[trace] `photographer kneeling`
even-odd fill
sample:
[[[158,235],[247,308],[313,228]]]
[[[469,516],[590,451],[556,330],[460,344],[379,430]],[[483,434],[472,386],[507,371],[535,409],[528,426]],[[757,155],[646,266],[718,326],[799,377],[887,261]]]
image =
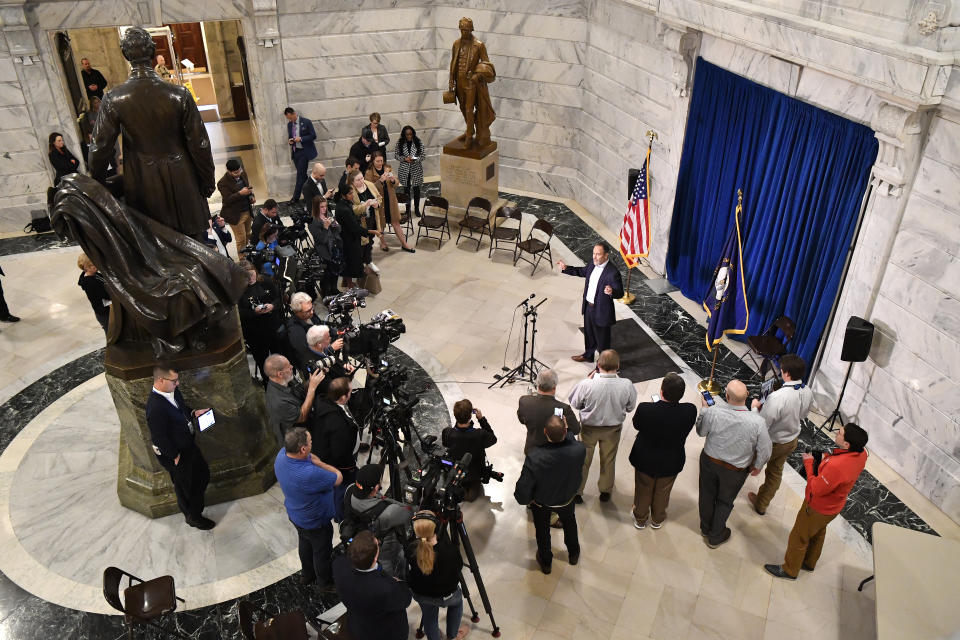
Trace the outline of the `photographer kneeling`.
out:
[[[362,467],[356,474],[356,481],[346,489],[343,507],[344,518],[341,524],[341,540],[349,539],[359,530],[371,528],[380,542],[380,562],[384,573],[401,580],[406,572],[404,548],[413,514],[412,507],[397,501],[384,497],[380,492],[380,483],[383,467],[376,464],[370,464]]]
[[[442,433],[442,443],[448,450],[453,461],[460,461],[467,452],[472,456],[463,485],[465,493],[464,501],[471,502],[483,494],[482,481],[486,465],[485,449],[497,443],[497,438],[489,424],[480,411],[474,408],[469,400],[464,399],[454,403],[453,412],[456,422],[455,426],[444,429]],[[475,414],[480,428],[474,428],[472,418]]]
[[[463,613],[463,600],[460,585],[460,578],[463,562],[459,550],[447,539],[438,540],[439,521],[433,512],[420,510],[413,518],[414,533],[417,539],[411,543],[408,549],[409,569],[407,582],[422,611],[421,625],[428,640],[460,640],[469,634],[469,626],[460,626]],[[438,610],[442,607],[446,608],[446,635],[441,637]]]

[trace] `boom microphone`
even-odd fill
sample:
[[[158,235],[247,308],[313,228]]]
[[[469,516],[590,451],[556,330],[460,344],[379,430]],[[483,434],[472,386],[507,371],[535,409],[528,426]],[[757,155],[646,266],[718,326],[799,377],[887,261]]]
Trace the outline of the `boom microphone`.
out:
[[[531,293],[529,297],[525,299],[519,304],[518,304],[516,308],[518,308],[528,303],[529,300],[533,299],[536,295],[535,293]]]

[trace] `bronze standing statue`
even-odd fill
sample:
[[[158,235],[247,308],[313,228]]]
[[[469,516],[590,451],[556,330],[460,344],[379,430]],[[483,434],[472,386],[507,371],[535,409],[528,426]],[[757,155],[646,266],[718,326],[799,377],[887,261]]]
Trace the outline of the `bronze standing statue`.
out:
[[[215,189],[214,166],[208,137],[193,98],[185,88],[162,81],[149,64],[156,48],[148,32],[138,27],[127,29],[120,47],[133,68],[129,79],[105,95],[94,128],[90,150],[90,172],[103,182],[119,134],[123,134],[123,204],[102,185],[87,176],[75,174],[64,178],[56,195],[52,222],[59,232],[75,239],[100,271],[113,300],[107,343],[130,354],[152,345],[155,358],[177,355],[188,346],[195,352],[206,350],[206,334],[220,338],[233,333],[234,305],[246,287],[246,274],[232,261],[207,248],[202,241],[209,226],[209,210],[206,199]]]
[[[148,33],[141,28],[129,28],[121,41],[121,51],[132,67],[129,79],[108,92],[103,99],[90,146],[90,168],[92,176],[103,182],[109,161],[113,158],[118,134],[123,133],[123,191],[126,204],[160,222],[192,237],[206,237],[210,216],[207,199],[216,188],[215,170],[209,139],[194,99],[186,88],[167,82],[160,78],[151,66],[155,45]]]
[[[449,75],[449,91],[444,94],[444,103],[458,102],[466,124],[465,133],[456,139],[462,143],[464,149],[476,148],[482,150],[491,145],[490,126],[496,116],[491,102],[487,84],[494,81],[496,75],[494,67],[490,61],[484,43],[473,36],[473,23],[471,19],[464,17],[459,22],[461,37],[454,42]]]

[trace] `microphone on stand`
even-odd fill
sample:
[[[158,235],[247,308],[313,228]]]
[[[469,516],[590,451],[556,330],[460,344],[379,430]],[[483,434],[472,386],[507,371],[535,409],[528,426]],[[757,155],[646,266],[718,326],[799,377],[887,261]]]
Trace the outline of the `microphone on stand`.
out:
[[[514,308],[518,308],[521,306],[528,304],[528,301],[534,298],[536,295],[535,293],[531,293],[530,296],[525,299]]]

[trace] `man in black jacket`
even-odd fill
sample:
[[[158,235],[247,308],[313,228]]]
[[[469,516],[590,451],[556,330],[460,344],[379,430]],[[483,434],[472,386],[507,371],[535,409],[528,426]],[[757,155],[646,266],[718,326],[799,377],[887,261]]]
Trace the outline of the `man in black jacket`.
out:
[[[468,453],[472,454],[463,486],[465,490],[464,501],[471,502],[484,493],[481,480],[486,461],[485,450],[497,442],[497,438],[488,422],[479,409],[474,407],[468,399],[461,399],[454,404],[453,413],[456,422],[455,426],[445,428],[441,434],[442,445],[449,450],[452,460],[459,461]],[[474,428],[472,418],[475,414],[480,428]]]
[[[274,199],[267,199],[260,208],[259,212],[255,215],[252,223],[250,232],[249,243],[255,246],[261,240],[260,236],[264,225],[268,223],[280,228],[285,226],[279,215],[279,205]]]
[[[410,634],[406,610],[412,599],[411,592],[404,583],[396,580],[379,570],[379,544],[371,531],[362,531],[355,536],[346,554],[336,559],[333,565],[334,581],[347,611],[350,635],[357,640],[406,640]]]
[[[337,468],[343,476],[343,484],[336,488],[334,496],[337,522],[343,517],[343,499],[346,488],[355,482],[357,470],[356,458],[360,445],[360,426],[348,404],[352,394],[350,379],[346,377],[341,377],[331,381],[325,398],[315,404],[313,420],[309,428],[318,457],[323,461]]]
[[[541,571],[548,575],[551,571],[552,555],[549,524],[550,512],[556,512],[562,525],[569,563],[574,566],[579,561],[580,549],[578,538],[574,499],[579,488],[586,451],[584,445],[568,434],[566,424],[557,416],[552,416],[547,422],[545,432],[548,442],[531,450],[526,457],[514,494],[519,503],[532,507],[538,549],[536,559]]]
[[[356,215],[353,211],[353,191],[351,186],[344,181],[339,190],[339,197],[335,210],[335,217],[340,227],[343,246],[343,288],[350,288],[356,286],[356,281],[364,275],[364,269],[361,242],[361,237],[367,233],[360,223]]]
[[[625,295],[619,270],[609,260],[610,247],[604,242],[599,242],[593,247],[592,262],[584,267],[569,267],[561,260],[556,264],[564,274],[585,278],[582,305],[585,349],[583,353],[572,356],[573,361],[593,363],[595,350],[598,354],[611,348],[611,328],[616,320],[613,300]]]
[[[289,305],[291,314],[286,323],[289,346],[292,361],[295,367],[302,377],[307,377],[306,366],[308,362],[316,359],[308,347],[306,335],[310,328],[321,325],[322,321],[316,313],[312,298],[306,292],[296,292],[291,297]]]
[[[303,201],[307,214],[312,213],[313,199],[318,196],[328,199],[333,196],[334,190],[327,188],[325,180],[326,172],[325,166],[320,162],[316,162],[313,166],[310,175],[306,180],[302,188]]]
[[[153,388],[146,403],[146,419],[151,434],[152,448],[160,463],[170,474],[180,510],[184,513],[187,524],[198,529],[208,530],[215,526],[215,522],[203,516],[205,490],[210,479],[209,468],[200,450],[195,444],[196,426],[193,419],[209,409],[190,410],[179,389],[179,373],[167,367],[157,366],[153,372]]]
[[[517,416],[520,423],[526,426],[527,433],[524,445],[524,456],[533,448],[547,442],[544,430],[548,418],[560,412],[567,425],[569,433],[576,435],[580,433],[580,424],[576,415],[569,405],[557,399],[555,395],[559,377],[553,369],[543,369],[536,378],[537,391],[535,395],[523,395],[518,402]]]
[[[373,142],[370,130],[364,130],[359,140],[353,144],[350,149],[349,156],[355,158],[359,163],[359,169],[361,173],[365,173],[372,159],[372,154],[379,149],[377,144]]]
[[[95,97],[102,100],[107,83],[106,79],[100,71],[92,67],[89,59],[85,57],[81,59],[81,75],[88,100],[91,100]]]
[[[629,457],[630,463],[635,467],[634,526],[641,530],[645,528],[648,515],[652,516],[651,525],[652,529],[659,529],[666,517],[666,510],[674,481],[685,464],[685,441],[696,421],[697,410],[694,404],[681,402],[685,389],[685,381],[678,374],[671,372],[666,375],[661,384],[659,401],[638,404],[632,423],[638,433]]]

